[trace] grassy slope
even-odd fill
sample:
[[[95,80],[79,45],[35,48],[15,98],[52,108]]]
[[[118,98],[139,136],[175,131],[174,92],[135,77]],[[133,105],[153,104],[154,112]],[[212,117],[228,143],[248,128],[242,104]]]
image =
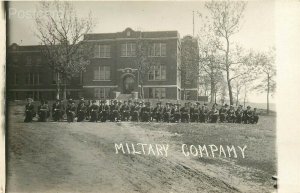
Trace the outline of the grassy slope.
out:
[[[211,124],[207,123],[205,124],[195,123],[187,124],[168,124],[164,125],[158,124],[147,124],[149,129],[154,130],[165,130],[174,134],[172,138],[173,141],[178,144],[178,148],[181,148],[180,144],[184,143],[190,145],[206,145],[215,144],[216,146],[221,145],[225,146],[228,145],[240,146],[247,145],[246,153],[246,159],[239,158],[237,159],[232,158],[218,159],[209,157],[195,158],[199,161],[208,164],[213,164],[224,165],[224,167],[229,167],[233,164],[248,168],[254,172],[250,172],[250,178],[263,183],[269,180],[272,175],[276,174],[277,169],[276,146],[276,118],[273,116],[262,116],[259,123],[256,125],[234,124],[225,123],[221,124]],[[246,179],[249,174],[244,174]]]

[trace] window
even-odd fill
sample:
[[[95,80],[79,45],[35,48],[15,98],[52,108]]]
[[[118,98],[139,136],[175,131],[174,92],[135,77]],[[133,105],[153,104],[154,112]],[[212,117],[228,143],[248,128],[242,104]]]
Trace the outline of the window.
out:
[[[100,66],[96,68],[95,67],[94,74],[94,80],[110,80],[110,66]]]
[[[166,56],[166,43],[154,43],[150,45],[149,52],[149,56],[152,57],[162,57]]]
[[[127,43],[125,44],[121,44],[121,57],[129,57],[136,56],[136,44],[134,43]]]
[[[110,88],[106,88],[102,87],[104,88],[95,88],[94,91],[94,97],[97,98],[102,99],[109,98]]]
[[[31,61],[32,63],[31,59],[31,58],[32,57],[28,56],[26,58],[26,65],[31,65]]]
[[[39,85],[40,83],[40,79],[39,81],[40,76],[39,73],[27,73],[26,78],[26,84],[29,85]]]
[[[166,88],[149,88],[149,98],[153,98],[162,99],[166,98]]]
[[[94,53],[94,57],[97,58],[110,58],[111,56],[111,46],[109,45],[96,45],[95,48]]]
[[[148,80],[166,80],[166,66],[164,65],[155,65],[151,67],[149,71],[148,78]]]
[[[41,57],[39,55],[36,59],[36,64],[37,66],[41,65]]]
[[[18,85],[19,84],[19,80],[18,73],[15,73],[14,76],[14,85]]]

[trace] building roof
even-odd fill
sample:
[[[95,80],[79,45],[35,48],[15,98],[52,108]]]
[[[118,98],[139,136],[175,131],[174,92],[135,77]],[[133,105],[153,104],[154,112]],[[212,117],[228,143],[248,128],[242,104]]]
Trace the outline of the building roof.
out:
[[[126,28],[125,30],[121,32],[111,33],[95,33],[87,34],[84,36],[84,40],[90,40],[109,39],[130,38],[139,38],[137,37],[146,38],[179,38],[179,34],[178,31],[174,30],[175,31],[151,31],[147,32],[135,31],[130,28]]]

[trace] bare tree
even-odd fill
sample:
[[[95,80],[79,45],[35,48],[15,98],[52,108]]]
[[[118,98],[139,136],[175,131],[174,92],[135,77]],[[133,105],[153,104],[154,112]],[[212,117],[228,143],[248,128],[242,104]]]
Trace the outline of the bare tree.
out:
[[[202,27],[201,32],[198,36],[199,41],[199,56],[200,70],[206,73],[209,78],[210,86],[210,101],[211,103],[215,102],[216,104],[216,95],[217,91],[216,86],[223,78],[223,75],[221,70],[219,60],[220,62],[220,56],[217,49],[215,42],[216,42],[213,35],[211,35],[209,31],[202,31],[207,29],[203,28]]]
[[[57,88],[57,99],[60,99],[59,95],[61,78],[64,86],[64,98],[66,98],[66,89],[67,81],[77,74],[84,70],[89,63],[92,50],[91,52],[92,47],[85,43],[81,42],[83,36],[91,31],[94,26],[94,23],[91,17],[91,13],[87,18],[79,18],[74,8],[70,2],[61,2],[55,1],[51,2],[43,1],[40,3],[35,16],[36,30],[35,34],[40,40],[42,47],[42,52],[48,61],[51,69],[56,73],[57,81],[56,80]]]
[[[136,52],[135,63],[138,70],[138,83],[140,86],[140,98],[143,99],[144,99],[144,81],[147,76],[148,78],[148,74],[151,69],[155,64],[154,60],[151,59],[148,55],[149,43],[141,37],[141,32],[140,35],[136,40]]]
[[[276,77],[275,57],[275,49],[273,48],[266,52],[257,54],[256,57],[258,67],[258,71],[261,76],[261,80],[260,82],[254,89],[259,91],[262,92],[266,92],[267,94],[267,114],[269,114],[269,100],[270,94],[272,94],[275,92],[276,88],[275,75]]]
[[[221,52],[223,56],[220,62],[221,66],[221,69],[225,71],[229,95],[230,104],[232,105],[233,103],[232,81],[236,78],[248,72],[235,71],[238,69],[244,64],[240,57],[240,47],[233,47],[232,49],[233,43],[231,40],[233,35],[239,32],[241,22],[246,5],[246,3],[242,1],[231,1],[227,0],[225,1],[215,1],[207,2],[205,5],[209,13],[209,16],[204,18],[205,27],[214,32],[214,34],[217,38],[215,44]]]

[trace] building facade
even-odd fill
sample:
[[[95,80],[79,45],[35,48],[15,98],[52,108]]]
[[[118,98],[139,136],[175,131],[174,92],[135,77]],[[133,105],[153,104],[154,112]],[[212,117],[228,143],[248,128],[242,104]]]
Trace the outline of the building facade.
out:
[[[158,31],[148,32],[134,31],[130,27],[121,32],[113,33],[86,34],[82,41],[93,46],[93,56],[85,71],[72,78],[66,85],[68,98],[77,98],[81,96],[90,99],[107,99],[114,98],[118,95],[127,95],[141,93],[141,88],[143,88],[145,98],[170,99],[181,99],[181,72],[178,70],[181,64],[181,40],[178,31]],[[42,98],[49,99],[55,99],[57,90],[56,81],[60,80],[57,74],[51,71],[46,59],[42,55],[40,46],[19,46],[13,43],[9,48],[7,56],[7,89],[8,99],[16,100],[31,97],[37,100]],[[151,61],[155,61],[143,76],[139,76],[140,71],[137,62],[137,54],[138,50],[137,45],[137,40],[144,40],[147,44],[147,56]]]

